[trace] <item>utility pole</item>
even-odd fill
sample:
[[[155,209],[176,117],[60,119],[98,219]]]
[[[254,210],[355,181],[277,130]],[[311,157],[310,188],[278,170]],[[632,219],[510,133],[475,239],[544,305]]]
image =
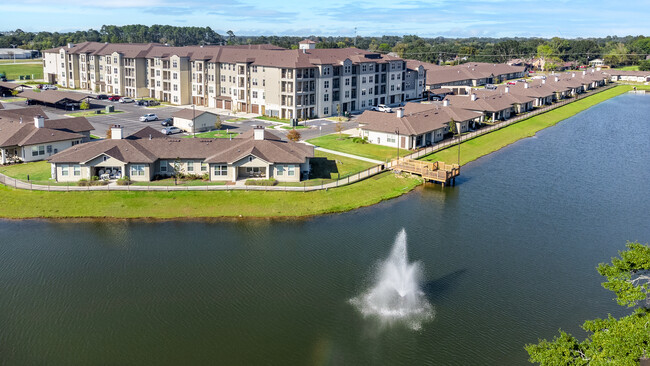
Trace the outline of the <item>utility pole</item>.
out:
[[[16,63],[15,54],[15,49],[17,46],[17,44],[10,44],[10,46],[12,46],[14,50],[13,53],[13,63]]]

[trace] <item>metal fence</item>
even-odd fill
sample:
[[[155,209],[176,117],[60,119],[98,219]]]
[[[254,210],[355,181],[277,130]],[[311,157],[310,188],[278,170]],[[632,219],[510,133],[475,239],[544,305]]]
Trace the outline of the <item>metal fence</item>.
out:
[[[78,186],[71,182],[72,185],[48,184],[49,185],[35,184],[16,179],[0,174],[0,183],[13,188],[20,189],[44,191],[57,191],[61,192],[72,191],[196,191],[230,191],[234,190],[253,191],[282,191],[307,192],[340,187],[364,180],[387,170],[391,168],[392,161],[387,162],[327,183],[316,185],[289,186],[210,185],[194,186],[163,186],[119,185],[113,184],[94,186]],[[565,105],[588,96],[607,90],[615,86],[617,84],[610,84],[599,89],[580,94],[573,98],[556,103],[495,124],[483,127],[478,130],[460,136],[460,143],[505,127]],[[458,138],[454,138],[418,150],[402,157],[409,159],[417,159],[458,144]]]

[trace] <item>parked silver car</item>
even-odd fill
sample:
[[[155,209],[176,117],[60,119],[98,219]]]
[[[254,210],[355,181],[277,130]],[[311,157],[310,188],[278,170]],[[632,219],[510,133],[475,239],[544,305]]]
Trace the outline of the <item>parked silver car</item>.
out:
[[[150,114],[145,114],[145,115],[140,117],[139,120],[139,121],[144,122],[154,121],[158,120],[158,119],[157,115],[153,113],[148,113]]]
[[[181,129],[177,127],[171,126],[169,127],[164,128],[160,131],[164,134],[167,135],[179,133],[181,132]]]

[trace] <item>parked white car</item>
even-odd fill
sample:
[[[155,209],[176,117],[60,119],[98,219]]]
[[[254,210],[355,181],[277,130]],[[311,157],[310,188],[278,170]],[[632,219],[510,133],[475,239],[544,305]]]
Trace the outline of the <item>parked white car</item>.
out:
[[[154,121],[158,120],[158,118],[156,114],[152,113],[148,114],[144,114],[146,115],[140,117],[139,120],[139,121],[144,122]]]
[[[171,126],[169,127],[164,128],[160,131],[164,134],[167,135],[178,133],[182,132],[181,131],[181,129],[177,127]]]
[[[379,112],[391,113],[392,111],[393,110],[389,107],[383,104],[379,104],[377,107]]]
[[[132,103],[135,101],[131,98],[125,97],[123,97],[119,99],[119,102],[122,103]]]

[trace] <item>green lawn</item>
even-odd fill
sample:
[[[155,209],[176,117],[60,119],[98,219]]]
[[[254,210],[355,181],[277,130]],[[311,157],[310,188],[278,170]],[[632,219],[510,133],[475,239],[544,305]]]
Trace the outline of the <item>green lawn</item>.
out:
[[[290,120],[288,119],[284,119],[272,117],[264,116],[259,116],[254,118],[256,119],[268,121],[284,123],[290,123]]]
[[[228,134],[226,130],[213,130],[215,131],[210,131],[201,133],[197,133],[195,137],[198,138],[226,138],[235,137],[239,134],[237,133],[231,132],[229,133]],[[187,135],[185,136],[181,136],[185,138],[191,138],[195,136],[191,135]]]
[[[461,144],[461,165],[465,164],[504,147],[517,141],[523,138],[534,136],[538,131],[551,126],[588,108],[603,101],[632,90],[632,86],[622,85],[596,94],[558,108],[543,114],[538,115],[485,135],[466,141]],[[448,163],[456,163],[458,151],[456,145],[446,149],[424,157],[423,160],[434,161],[442,161]]]
[[[204,181],[199,179],[195,180],[179,180],[177,186],[194,186],[217,185],[225,185],[225,182],[208,181]],[[131,185],[144,186],[175,186],[174,178],[166,178],[168,179],[163,179],[150,182],[135,182]]]
[[[56,192],[17,190],[0,185],[0,217],[9,218],[73,218],[84,217],[147,218],[212,217],[296,217],[347,211],[399,196],[411,190],[421,183],[420,179],[399,177],[387,171],[374,178],[340,188],[310,192],[218,191],[134,192],[115,191],[111,192]]]
[[[315,178],[332,179],[336,179],[339,177],[344,177],[370,168],[376,165],[372,163],[356,159],[315,150],[315,157],[310,160],[312,167],[312,176]]]
[[[368,144],[355,143],[349,135],[342,134],[343,139],[339,139],[339,134],[336,133],[308,140],[308,142],[320,147],[333,150],[382,161],[385,161],[397,157],[397,149],[385,146],[367,143]],[[410,153],[408,150],[400,149],[400,155],[404,155]]]
[[[42,68],[42,59],[15,59],[17,60],[9,59],[2,59],[4,60],[0,60],[0,64],[10,64],[17,63],[15,64],[26,63],[37,63],[41,65]]]
[[[290,130],[295,128],[296,129],[304,129],[308,127],[301,125],[300,125],[295,127],[287,126],[280,126],[281,129],[285,129]]]
[[[6,73],[7,80],[14,80],[19,81],[19,75],[28,75],[34,79],[43,79],[43,64],[0,64],[0,73]]]
[[[102,113],[98,114],[97,115],[96,110],[85,110],[83,111],[68,113],[65,115],[72,117],[86,117],[101,116],[113,114],[123,113],[123,111],[120,111],[116,110],[113,112],[106,113],[104,110],[98,110]]]
[[[348,120],[348,118],[346,117],[340,117],[336,116],[338,117],[328,117],[324,119],[331,120],[337,122],[347,122]]]
[[[26,101],[28,99],[26,98],[15,97],[11,97],[9,98],[0,98],[0,101],[4,103],[22,102]]]
[[[246,121],[250,119],[246,118],[232,118],[234,119],[229,119],[225,121],[228,122],[233,123],[235,122]]]
[[[7,175],[7,176],[21,180],[27,181],[27,175],[30,175],[30,180],[39,181],[47,181],[51,176],[51,165],[45,161],[27,163],[4,166],[0,166],[0,173]]]
[[[637,65],[629,65],[631,66],[626,66],[618,68],[613,68],[616,70],[633,71],[637,71],[639,70],[639,66]]]

